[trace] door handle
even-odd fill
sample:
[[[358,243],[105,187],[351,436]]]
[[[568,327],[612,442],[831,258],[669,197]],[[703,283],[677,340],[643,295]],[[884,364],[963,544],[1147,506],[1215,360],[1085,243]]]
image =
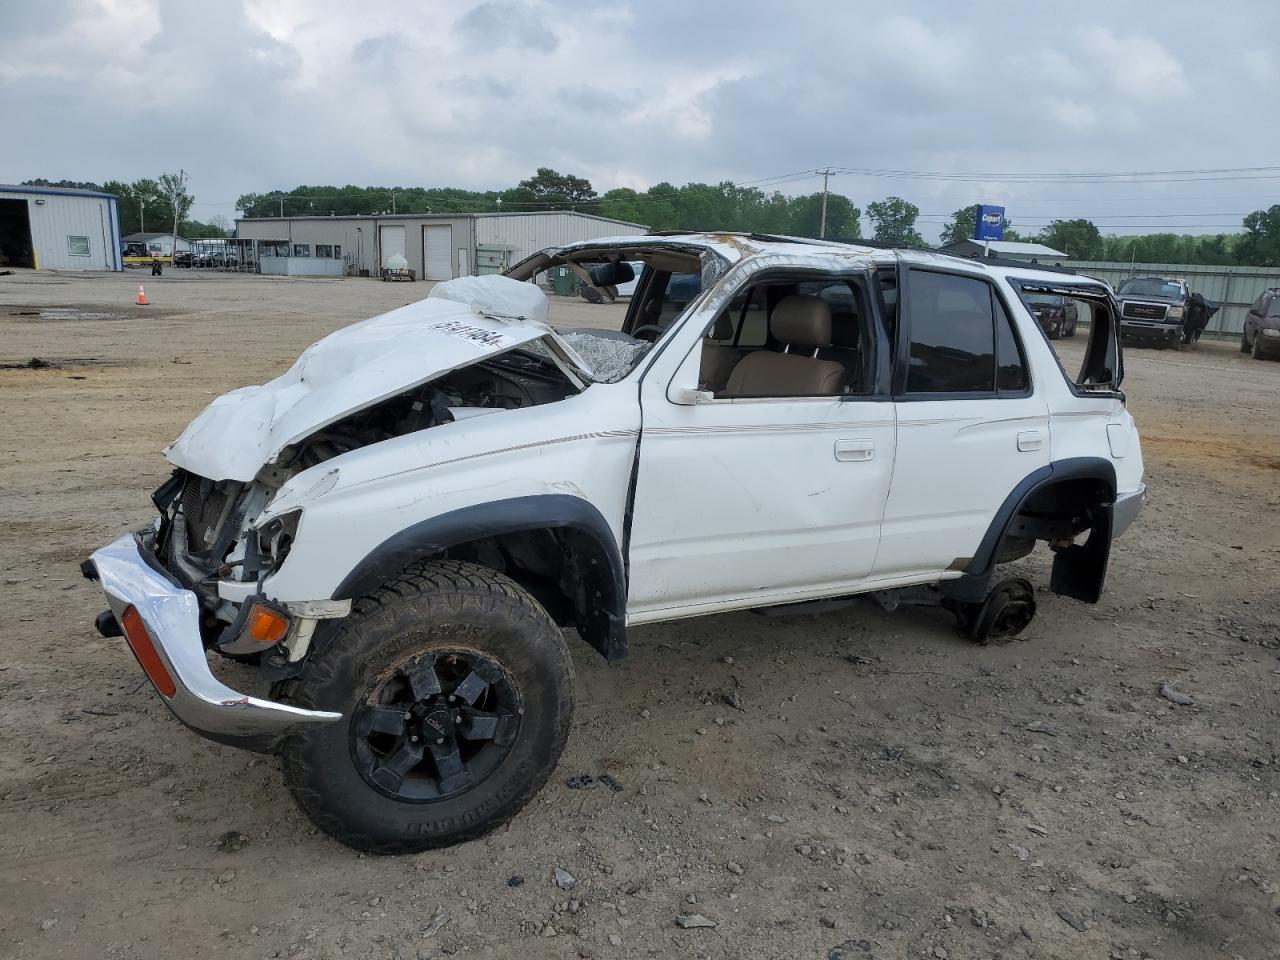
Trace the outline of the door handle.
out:
[[[1032,430],[1030,431],[1022,431],[1017,434],[1017,449],[1021,452],[1028,452],[1037,451],[1041,449],[1043,445],[1043,439],[1039,430]]]
[[[874,441],[869,439],[852,439],[848,440],[836,440],[835,445],[835,458],[839,461],[868,461],[873,459],[875,448]]]

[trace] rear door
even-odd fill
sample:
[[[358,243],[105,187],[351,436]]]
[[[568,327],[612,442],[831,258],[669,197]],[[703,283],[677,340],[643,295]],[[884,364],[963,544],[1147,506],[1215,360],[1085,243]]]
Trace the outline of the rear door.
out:
[[[1023,478],[1049,462],[1049,426],[1047,404],[1034,390],[1023,344],[1003,295],[985,275],[904,265],[899,271],[899,317],[893,381],[897,424],[897,453],[874,573],[875,578],[913,577],[963,569],[977,549],[1000,504]]]

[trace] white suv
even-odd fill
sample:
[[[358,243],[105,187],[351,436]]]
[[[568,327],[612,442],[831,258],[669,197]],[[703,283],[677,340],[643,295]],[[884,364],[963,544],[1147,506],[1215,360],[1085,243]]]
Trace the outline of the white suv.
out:
[[[1135,518],[1144,497],[1139,439],[1123,400],[1115,302],[1107,285],[1087,278],[937,255],[753,235],[684,233],[597,240],[541,252],[501,276],[463,278],[436,286],[427,299],[341,330],[314,345],[279,379],[217,398],[165,452],[177,470],[153,496],[159,520],[98,550],[84,568],[103,585],[111,607],[97,622],[104,635],[122,633],[173,714],[197,732],[224,743],[280,752],[290,790],[317,825],[349,845],[378,852],[412,851],[474,838],[510,817],[543,785],[569,734],[574,692],[564,626],[610,661],[625,657],[628,625],[872,593],[884,602],[929,594],[955,611],[970,637],[1018,630],[1033,610],[1029,584],[995,581],[995,568],[1046,541],[1055,553],[1050,589],[1089,603],[1101,595],[1111,542]],[[644,264],[621,330],[553,331],[536,276],[563,264],[598,289],[627,282],[635,262]],[[1072,298],[1090,315],[1090,336],[1079,377],[1068,377],[1025,302],[1042,294]],[[259,665],[264,695],[248,696],[214,679],[209,650]]]

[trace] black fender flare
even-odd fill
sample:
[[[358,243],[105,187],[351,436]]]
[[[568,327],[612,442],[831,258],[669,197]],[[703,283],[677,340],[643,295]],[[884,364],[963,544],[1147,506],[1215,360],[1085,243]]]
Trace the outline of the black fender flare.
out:
[[[334,600],[354,599],[372,593],[379,585],[418,560],[440,554],[452,547],[486,538],[547,528],[571,538],[576,552],[584,554],[572,600],[578,632],[609,661],[621,660],[626,654],[625,616],[626,612],[627,578],[622,555],[608,522],[596,507],[583,498],[566,494],[545,494],[512,498],[465,507],[415,523],[383,541],[353,567],[331,595]]]
[[[986,597],[994,571],[997,552],[1011,523],[1026,503],[1037,491],[1064,481],[1083,479],[1101,481],[1109,493],[1109,500],[1104,505],[1104,520],[1089,538],[1087,548],[1095,561],[1100,553],[1102,562],[1095,581],[1083,589],[1057,589],[1065,584],[1059,578],[1059,563],[1065,554],[1055,558],[1053,590],[1093,603],[1100,596],[1111,539],[1111,514],[1117,486],[1114,464],[1103,457],[1077,457],[1053,461],[1029,474],[1015,486],[999,507],[977,549],[960,578],[944,581],[939,586],[944,595],[962,602],[980,602]],[[1073,549],[1086,550],[1086,544]]]

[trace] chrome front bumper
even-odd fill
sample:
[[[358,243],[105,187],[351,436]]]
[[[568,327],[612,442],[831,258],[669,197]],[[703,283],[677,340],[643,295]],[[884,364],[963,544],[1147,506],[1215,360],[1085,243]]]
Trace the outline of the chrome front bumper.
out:
[[[195,594],[174,582],[150,554],[149,531],[125,534],[92,554],[90,561],[118,623],[123,623],[124,613],[131,606],[137,611],[156,650],[177,690],[170,696],[160,695],[175,717],[197,733],[216,741],[255,750],[271,750],[282,738],[317,725],[341,719],[342,713],[306,710],[245,695],[222,684],[210,671],[199,628],[199,603]]]
[[[1112,509],[1112,538],[1118,537],[1131,525],[1141,511],[1145,501],[1146,485],[1140,485],[1137,491],[1117,496]]]

